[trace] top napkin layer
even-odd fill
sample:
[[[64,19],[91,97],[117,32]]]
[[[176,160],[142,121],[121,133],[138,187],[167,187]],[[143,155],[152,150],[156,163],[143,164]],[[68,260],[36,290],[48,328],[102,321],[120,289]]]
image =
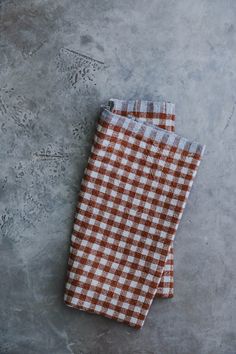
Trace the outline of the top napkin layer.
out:
[[[65,294],[65,302],[70,306],[96,313],[124,322],[137,328],[142,326],[156,292],[170,247],[174,237],[204,150],[203,146],[178,135],[137,120],[133,117],[126,117],[104,110],[98,123],[94,143],[85,173],[80,193],[71,244],[68,273]]]

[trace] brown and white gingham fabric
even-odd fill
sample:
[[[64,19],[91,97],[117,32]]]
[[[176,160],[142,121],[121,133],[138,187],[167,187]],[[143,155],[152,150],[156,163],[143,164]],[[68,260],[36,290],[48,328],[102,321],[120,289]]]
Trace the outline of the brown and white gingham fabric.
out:
[[[160,128],[164,129],[168,131],[175,131],[175,104],[168,102],[158,102],[139,100],[126,100],[110,99],[108,105],[110,111],[116,114],[124,116],[133,116],[144,122],[151,123],[156,125]],[[174,264],[173,245],[172,245],[166,258],[165,266],[164,266],[161,279],[157,287],[157,291],[156,296],[163,298],[172,298],[174,295]]]
[[[142,327],[161,280],[164,268],[195,176],[204,150],[203,146],[164,129],[160,129],[155,124],[141,121],[139,117],[120,115],[104,109],[99,120],[91,153],[81,186],[71,243],[68,268],[68,273],[64,298],[67,305],[83,310],[99,314],[128,324],[137,328]]]

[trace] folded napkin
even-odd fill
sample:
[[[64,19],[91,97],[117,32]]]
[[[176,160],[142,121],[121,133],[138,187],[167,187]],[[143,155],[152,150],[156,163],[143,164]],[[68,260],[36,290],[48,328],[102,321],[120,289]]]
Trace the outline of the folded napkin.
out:
[[[110,100],[109,109],[103,109],[98,124],[91,153],[81,186],[71,241],[67,278],[64,299],[67,305],[86,311],[100,314],[138,328],[142,327],[154,297],[158,294],[165,294],[165,290],[158,292],[160,284],[165,289],[165,280],[164,271],[171,269],[173,260],[172,245],[191,187],[204,151],[204,146],[173,133],[174,127],[174,106],[169,103],[159,103],[143,101],[125,101]]]

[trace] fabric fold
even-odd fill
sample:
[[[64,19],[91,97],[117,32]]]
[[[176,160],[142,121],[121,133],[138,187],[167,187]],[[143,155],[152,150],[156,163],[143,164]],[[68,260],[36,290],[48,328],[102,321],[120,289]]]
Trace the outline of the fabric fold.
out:
[[[142,327],[154,297],[157,295],[159,284],[164,281],[163,274],[179,223],[195,176],[204,152],[204,146],[173,133],[174,125],[169,125],[169,129],[162,129],[153,123],[153,118],[141,117],[140,112],[158,110],[151,105],[143,109],[141,108],[144,101],[136,101],[126,108],[127,114],[121,115],[124,109],[118,110],[114,114],[114,103],[109,103],[110,110],[103,110],[99,119],[91,153],[81,186],[71,241],[67,278],[64,299],[67,305],[78,309],[103,315],[137,328]],[[167,107],[163,115],[155,118],[159,120],[169,114],[174,123],[174,111],[169,112]]]

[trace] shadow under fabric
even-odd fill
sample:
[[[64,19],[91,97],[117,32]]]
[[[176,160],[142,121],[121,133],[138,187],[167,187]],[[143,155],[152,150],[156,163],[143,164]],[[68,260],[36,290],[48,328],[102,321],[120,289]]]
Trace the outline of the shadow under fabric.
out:
[[[173,242],[190,190],[204,151],[204,146],[175,134],[175,120],[174,105],[168,102],[136,101],[127,101],[111,99],[107,108],[102,111],[98,124],[91,153],[81,186],[71,241],[66,285],[64,299],[67,305],[78,309],[103,315],[137,328],[142,327],[154,297],[173,297]]]

